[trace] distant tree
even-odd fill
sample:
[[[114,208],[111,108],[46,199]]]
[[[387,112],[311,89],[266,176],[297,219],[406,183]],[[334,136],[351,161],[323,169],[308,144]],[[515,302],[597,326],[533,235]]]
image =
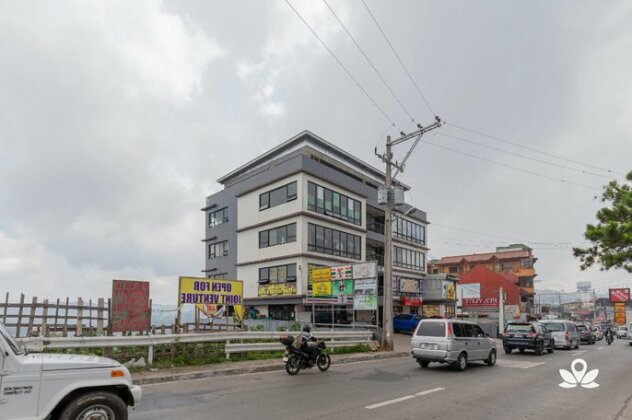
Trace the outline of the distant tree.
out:
[[[616,180],[605,186],[600,201],[609,203],[608,207],[601,208],[596,215],[599,222],[597,225],[586,225],[585,238],[592,242],[593,246],[584,249],[580,248],[573,248],[574,256],[580,258],[582,271],[595,264],[599,264],[601,270],[607,270],[611,268],[623,268],[632,274],[632,170],[626,177],[627,182],[619,184]]]

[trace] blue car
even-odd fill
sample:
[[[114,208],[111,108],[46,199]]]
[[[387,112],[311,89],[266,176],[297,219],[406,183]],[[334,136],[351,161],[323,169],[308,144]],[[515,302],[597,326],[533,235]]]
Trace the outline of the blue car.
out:
[[[394,332],[398,332],[414,333],[415,329],[422,318],[422,316],[417,314],[399,314],[394,318],[393,325]]]

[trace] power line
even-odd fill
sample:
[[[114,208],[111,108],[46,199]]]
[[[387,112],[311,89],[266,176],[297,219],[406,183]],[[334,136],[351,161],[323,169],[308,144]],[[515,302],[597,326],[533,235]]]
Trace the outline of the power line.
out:
[[[342,68],[346,73],[356,84],[369,99],[373,104],[391,124],[392,126],[398,128],[394,122],[388,115],[377,103],[373,98],[346,67],[341,61],[333,52],[324,42],[298,11],[298,10],[293,7],[289,0],[285,0],[286,4],[294,11],[299,18],[318,40],[321,44],[330,54]]]
[[[445,124],[456,128],[465,131],[495,140],[503,143],[508,144],[534,152],[565,161],[598,170],[610,173],[612,174],[625,175],[624,173],[605,168],[598,167],[590,164],[585,163],[559,155],[546,152],[508,140],[495,136],[487,134],[474,130],[463,127],[452,123],[446,122]]]
[[[560,168],[569,170],[580,173],[591,175],[608,179],[611,179],[611,176],[600,174],[594,172],[563,165],[539,159],[528,156],[522,154],[509,151],[503,149],[477,142],[467,139],[449,134],[445,133],[439,133],[440,135],[464,142],[478,146],[501,152],[506,154],[528,160]]]
[[[356,47],[361,53],[385,86],[389,91],[398,103],[402,109],[409,117],[412,121],[416,121],[414,118],[384,78],[362,48],[360,46],[356,40],[351,34],[344,24],[327,1],[323,0],[324,3],[330,11],[346,33],[353,42]]]
[[[456,153],[469,157],[480,160],[497,165],[515,170],[521,172],[537,176],[543,178],[563,183],[577,186],[588,189],[595,190],[599,190],[599,188],[566,180],[561,178],[557,178],[542,174],[538,172],[533,171],[519,168],[509,165],[498,162],[482,157],[474,155],[454,149],[441,145],[430,142],[427,140],[421,144],[426,144]]]
[[[434,116],[438,115],[434,111],[425,97],[409,71],[390,41],[381,26],[378,22],[368,6],[364,0],[361,0],[363,4],[384,38],[392,51],[398,60],[400,64],[408,76],[410,80],[415,87],[421,98],[432,114]]]

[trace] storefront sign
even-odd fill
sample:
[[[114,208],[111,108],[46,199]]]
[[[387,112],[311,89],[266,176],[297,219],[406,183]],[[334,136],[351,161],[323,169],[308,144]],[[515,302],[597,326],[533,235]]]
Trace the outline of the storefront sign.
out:
[[[353,270],[351,265],[346,265],[342,266],[331,267],[331,281],[338,280],[344,280],[353,278]]]
[[[320,281],[322,282],[315,282],[312,287],[313,292],[313,296],[331,296],[332,294],[332,282],[328,281],[324,282]]]
[[[146,331],[151,327],[151,317],[149,303],[149,282],[143,281],[113,280],[112,285],[112,312],[111,316],[113,332]]]
[[[420,298],[404,297],[400,297],[400,302],[402,306],[410,306],[417,307],[422,305],[422,301]]]
[[[440,306],[438,305],[429,305],[425,304],[427,305],[423,305],[423,315],[428,318],[441,316],[440,315]]]
[[[419,282],[418,280],[410,279],[400,279],[400,289],[399,287],[400,292],[411,293],[419,293]]]
[[[234,306],[243,304],[243,285],[242,281],[236,280],[231,280],[187,277],[179,277],[178,305],[189,304],[223,305]]]
[[[312,282],[316,283],[317,282],[329,282],[333,279],[331,277],[332,271],[331,267],[327,267],[323,268],[314,268],[311,272],[311,276]]]
[[[337,296],[353,295],[353,280],[341,280],[332,282],[332,295]]]
[[[464,307],[498,307],[499,303],[498,298],[463,298],[462,302]]]
[[[377,278],[377,264],[374,262],[368,262],[370,263],[354,264],[353,267],[353,279],[373,278]]]
[[[354,288],[354,295],[353,304],[354,310],[377,310],[377,279],[360,279],[355,281]]]
[[[296,284],[271,284],[269,285],[262,285],[258,287],[258,296],[275,296],[292,295],[296,295]]]
[[[628,303],[630,300],[630,288],[613,288],[609,290],[609,298],[611,303]]]
[[[455,286],[453,282],[451,281],[444,281],[443,284],[443,298],[449,300],[456,300],[456,295]]]

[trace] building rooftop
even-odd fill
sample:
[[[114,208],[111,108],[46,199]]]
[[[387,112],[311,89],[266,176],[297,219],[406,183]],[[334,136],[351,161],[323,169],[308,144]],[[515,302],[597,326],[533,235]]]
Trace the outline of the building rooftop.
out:
[[[385,173],[378,169],[309,131],[305,130],[300,133],[225,175],[216,181],[222,185],[253,170],[263,166],[278,158],[307,146],[311,147],[351,167],[364,173],[368,176],[373,178],[381,183],[385,183]],[[409,190],[410,187],[398,181],[398,182],[405,190]]]
[[[485,262],[495,259],[498,260],[502,260],[522,258],[532,257],[530,250],[524,250],[512,251],[505,250],[480,254],[474,254],[455,256],[442,257],[435,265],[442,265],[466,263]]]

